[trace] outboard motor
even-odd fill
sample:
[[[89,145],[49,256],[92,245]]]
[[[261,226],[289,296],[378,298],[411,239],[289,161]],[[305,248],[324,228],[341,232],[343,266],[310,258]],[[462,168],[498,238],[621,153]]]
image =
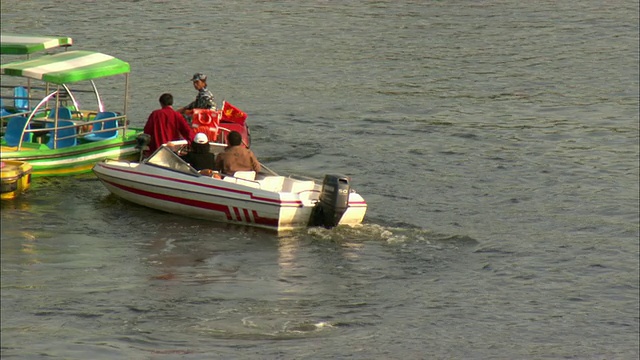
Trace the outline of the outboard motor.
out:
[[[142,133],[137,136],[136,141],[137,142],[135,148],[139,150],[140,154],[140,158],[139,161],[142,162],[145,150],[149,150],[149,145],[151,140],[151,136],[148,134]]]
[[[325,175],[319,200],[314,209],[311,219],[311,226],[317,226],[321,225],[327,228],[331,228],[337,226],[348,207],[348,201],[350,190],[349,177],[341,175]]]

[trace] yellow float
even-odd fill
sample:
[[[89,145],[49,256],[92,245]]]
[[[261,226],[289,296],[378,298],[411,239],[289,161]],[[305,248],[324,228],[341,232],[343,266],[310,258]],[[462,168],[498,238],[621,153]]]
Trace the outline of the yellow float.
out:
[[[25,162],[17,161],[3,161],[0,163],[1,177],[1,182],[0,191],[2,200],[15,198],[30,187],[31,179],[32,166]]]

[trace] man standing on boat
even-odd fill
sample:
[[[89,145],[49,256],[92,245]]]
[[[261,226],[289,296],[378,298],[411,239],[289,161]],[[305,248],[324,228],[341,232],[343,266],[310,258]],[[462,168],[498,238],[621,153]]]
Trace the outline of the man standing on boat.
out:
[[[144,128],[144,133],[150,135],[149,150],[145,153],[145,157],[151,154],[162,145],[170,141],[183,139],[190,140],[194,138],[194,132],[183,116],[172,107],[173,103],[173,96],[169,93],[165,93],[160,96],[159,101],[162,108],[153,111],[149,116]]]
[[[207,109],[216,110],[216,105],[214,97],[212,93],[208,90],[207,85],[207,76],[202,73],[195,73],[191,80],[195,89],[198,90],[198,94],[195,100],[189,104],[185,106],[178,109],[177,111],[184,115],[190,115],[192,109]]]

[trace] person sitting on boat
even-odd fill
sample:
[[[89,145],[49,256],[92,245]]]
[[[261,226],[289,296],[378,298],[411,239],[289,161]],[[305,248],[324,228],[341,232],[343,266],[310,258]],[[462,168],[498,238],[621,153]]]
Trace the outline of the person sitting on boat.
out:
[[[208,137],[203,133],[197,133],[193,139],[190,147],[190,151],[182,158],[187,162],[191,164],[191,166],[197,170],[214,169],[215,165],[215,154],[210,152],[210,149]]]
[[[184,139],[194,139],[194,133],[189,124],[180,113],[173,109],[173,96],[169,93],[163,93],[159,99],[161,109],[154,110],[149,116],[143,131],[151,137],[149,145],[149,149],[145,153],[146,157],[151,154],[162,145],[170,141]]]
[[[178,113],[179,112],[184,115],[189,115],[193,109],[209,109],[216,110],[216,105],[214,97],[212,93],[208,90],[207,83],[207,76],[202,73],[195,73],[191,80],[195,89],[198,90],[198,93],[195,100],[189,104],[185,106],[178,109]]]
[[[242,143],[242,135],[236,131],[231,131],[227,137],[228,145],[225,150],[217,155],[215,161],[216,169],[220,170],[223,174],[230,175],[234,175],[236,171],[254,171],[257,173],[261,171],[261,166],[254,153]]]

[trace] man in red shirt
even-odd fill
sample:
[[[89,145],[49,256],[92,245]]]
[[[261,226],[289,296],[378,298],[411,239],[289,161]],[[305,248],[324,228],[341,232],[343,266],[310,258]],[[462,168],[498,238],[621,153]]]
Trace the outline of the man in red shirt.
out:
[[[194,133],[190,126],[183,116],[172,107],[173,103],[173,95],[166,93],[160,96],[159,101],[162,108],[153,111],[150,115],[144,128],[144,133],[150,135],[149,151],[145,154],[147,156],[151,154],[158,148],[169,141],[184,139],[191,141],[194,137]]]

